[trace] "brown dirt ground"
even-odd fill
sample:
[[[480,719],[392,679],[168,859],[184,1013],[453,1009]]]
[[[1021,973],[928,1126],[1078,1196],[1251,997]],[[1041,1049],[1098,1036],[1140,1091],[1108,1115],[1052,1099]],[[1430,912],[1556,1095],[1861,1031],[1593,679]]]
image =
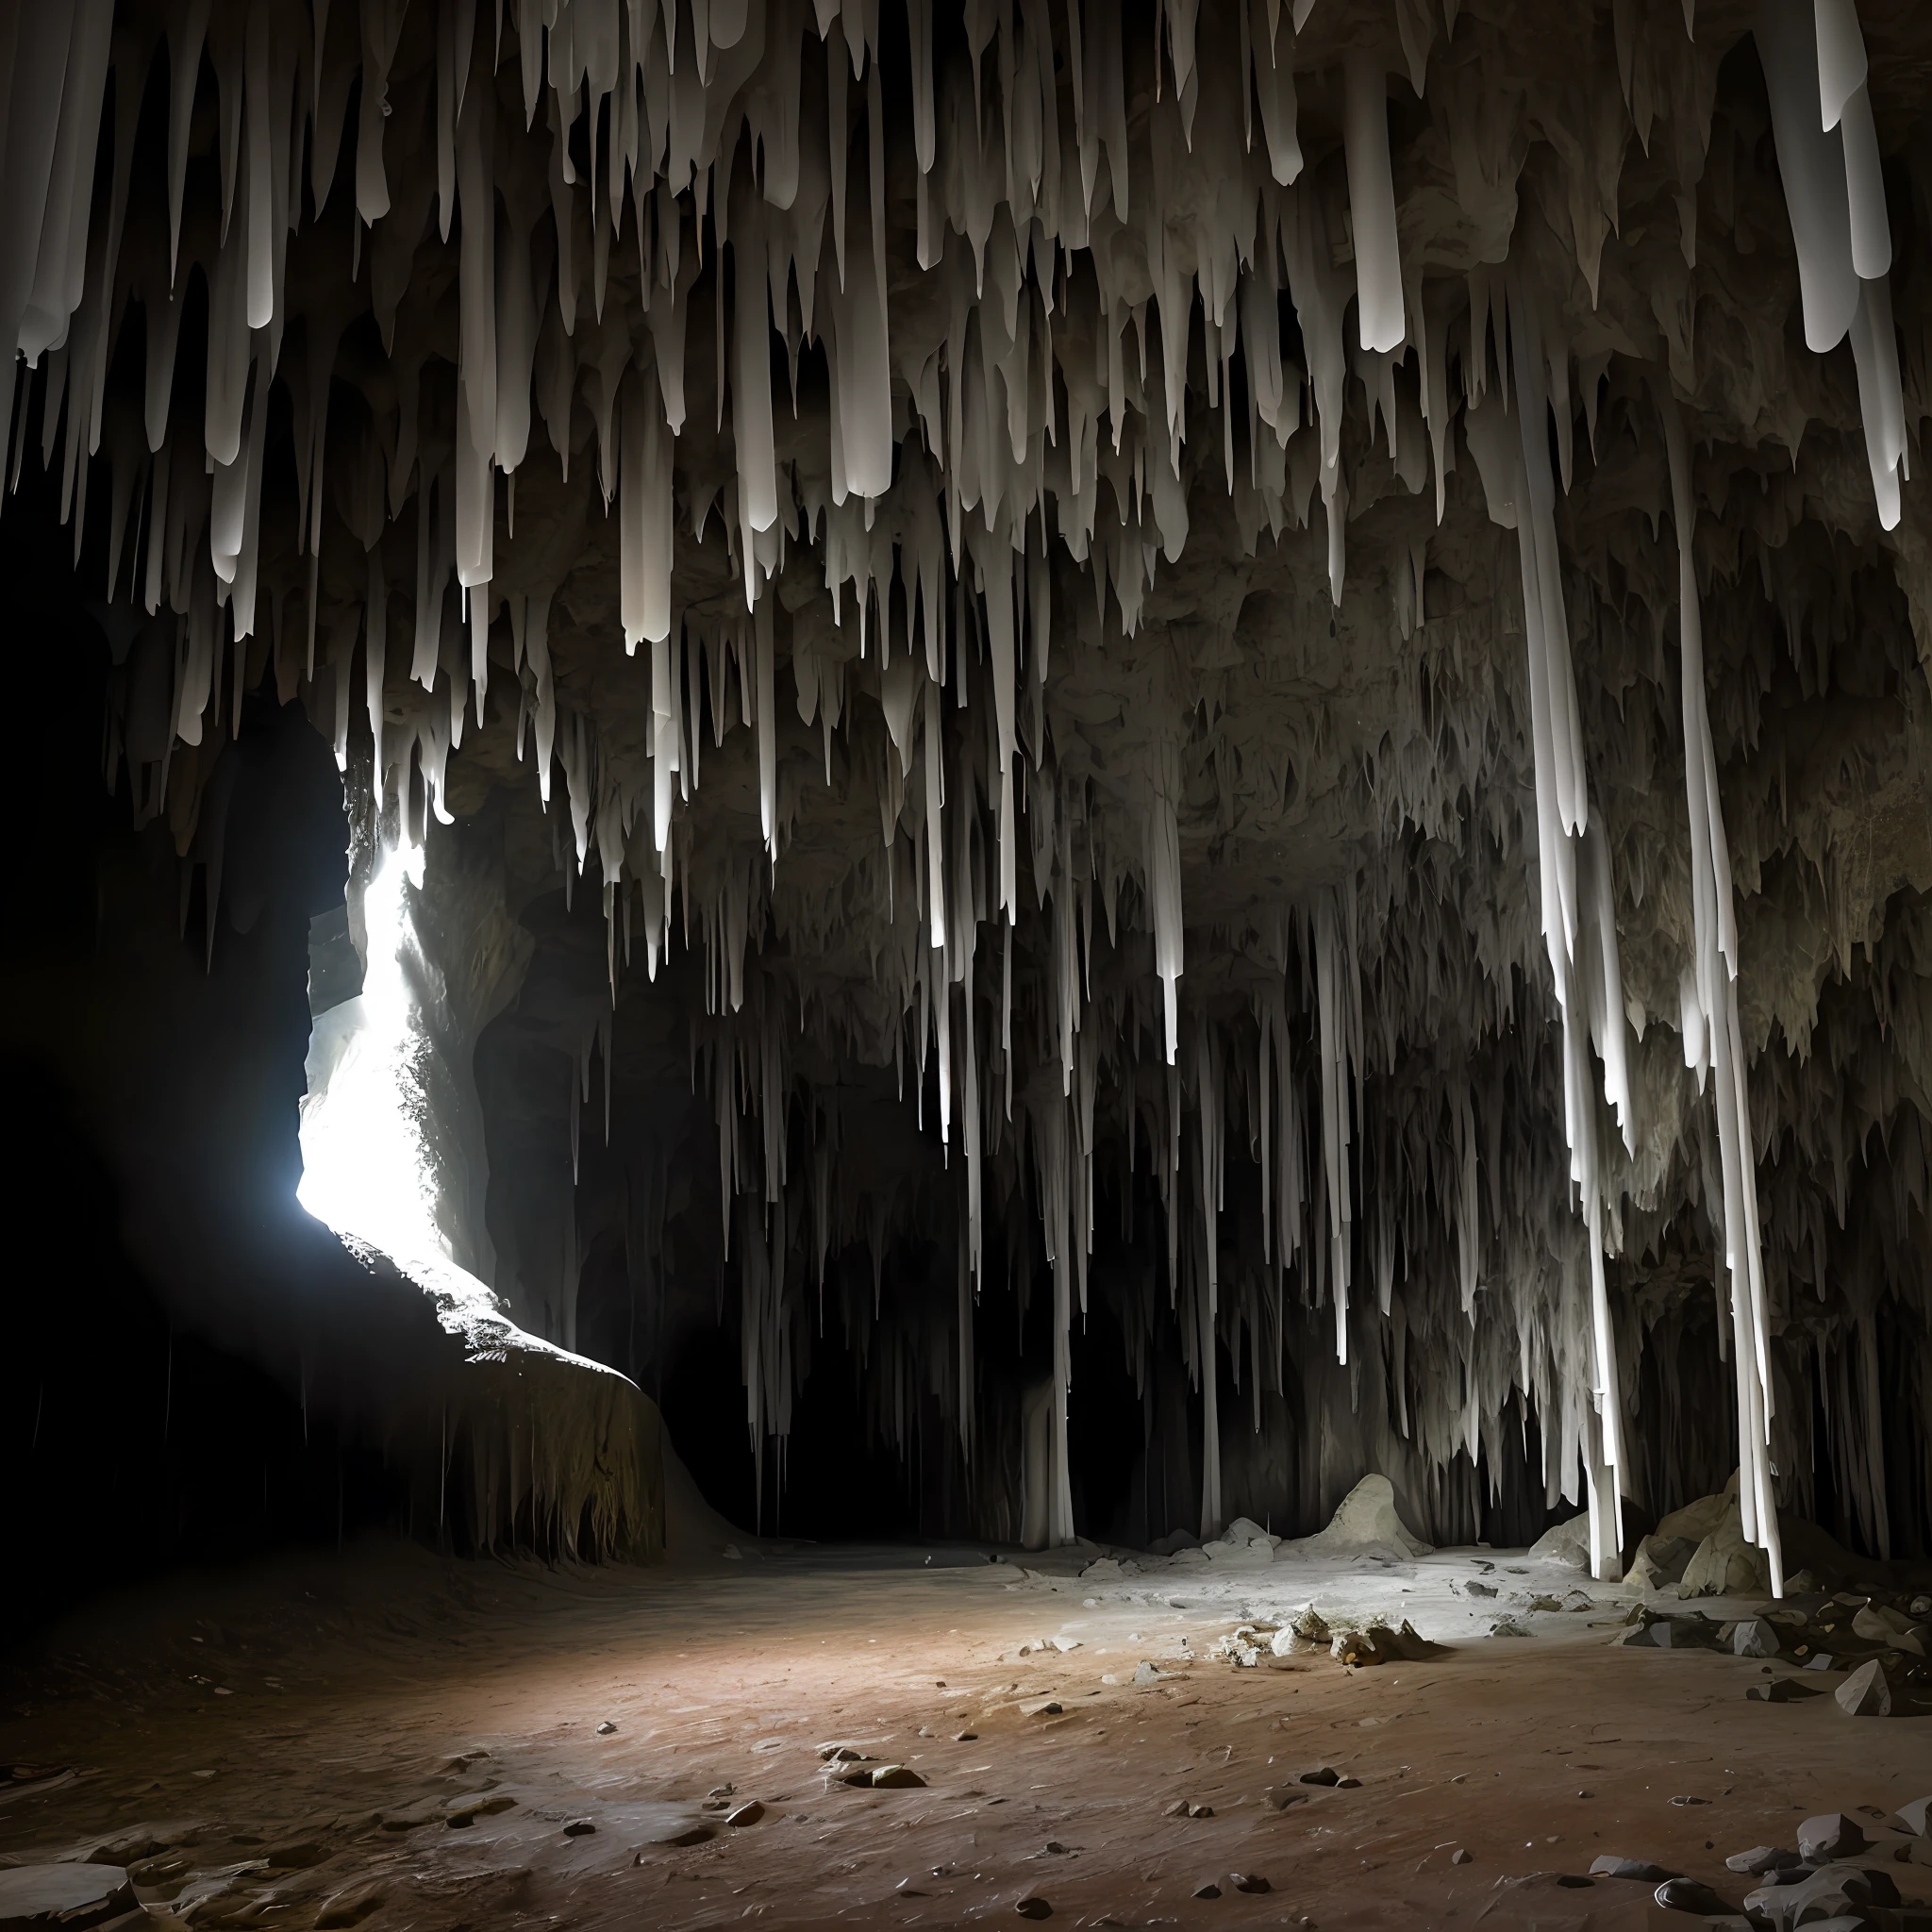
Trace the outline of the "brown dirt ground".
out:
[[[1654,1907],[1641,1885],[1559,1886],[1605,1851],[1649,1858],[1710,1881],[1735,1905],[1746,1885],[1723,1869],[1727,1851],[1792,1840],[1805,1815],[1862,1808],[1909,1898],[1932,1895],[1932,1844],[1890,1834],[1878,1819],[1932,1788],[1932,1719],[1852,1722],[1826,1696],[1778,1707],[1744,1699],[1763,1666],[1721,1655],[1608,1649],[1602,1628],[1560,1643],[1477,1642],[1432,1662],[1350,1673],[1322,1656],[1253,1671],[1203,1660],[1146,1688],[1104,1685],[1155,1647],[1128,1631],[1190,1629],[1200,1651],[1227,1619],[1109,1606],[1079,1650],[1015,1657],[1060,1611],[1008,1567],[903,1568],[849,1557],[629,1571],[459,1563],[387,1546],[135,1589],[74,1619],[8,1666],[0,1693],[0,1761],[68,1774],[0,1785],[0,1857],[75,1857],[109,1841],[157,1884],[141,1890],[150,1923],[454,1932],[458,1927],[1012,1924],[1031,1892],[1065,1925],[1631,1928],[1698,1924]],[[827,1784],[814,1746],[836,1738],[920,1773],[924,1789],[861,1791]],[[1324,1760],[1362,1780],[1274,1810],[1263,1791]],[[757,1824],[730,1829],[702,1805],[723,1785],[766,1807]],[[454,1796],[513,1798],[464,1827],[441,1822]],[[713,1835],[683,1849],[653,1840],[703,1822]],[[1166,1816],[1176,1798],[1213,1807],[1211,1818]],[[1266,1894],[1232,1890],[1236,1871],[1268,1879]]]

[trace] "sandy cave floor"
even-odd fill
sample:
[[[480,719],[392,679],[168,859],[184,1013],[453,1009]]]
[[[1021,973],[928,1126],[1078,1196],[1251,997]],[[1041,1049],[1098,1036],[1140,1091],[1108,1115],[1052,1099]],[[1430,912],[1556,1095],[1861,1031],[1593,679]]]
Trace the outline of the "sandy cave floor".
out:
[[[457,1562],[383,1544],[133,1589],[74,1618],[9,1664],[0,1684],[0,1760],[43,1774],[0,1783],[0,1857],[14,1861],[99,1855],[133,1867],[149,1921],[159,1924],[406,1927],[1013,1923],[1029,1894],[1073,1924],[1615,1927],[1695,1924],[1625,1881],[1562,1887],[1604,1851],[1656,1860],[1742,1895],[1723,1857],[1757,1843],[1790,1843],[1799,1819],[1827,1809],[1878,1817],[1932,1789],[1932,1719],[1851,1721],[1828,1696],[1782,1707],[1745,1700],[1764,1665],[1718,1654],[1607,1648],[1630,1594],[1503,1551],[1443,1552],[1412,1564],[1275,1563],[1236,1573],[1175,1569],[1104,1582],[1027,1574],[975,1552],[908,1547],[803,1552],[634,1571]],[[1238,1617],[1281,1615],[1313,1600],[1324,1611],[1402,1617],[1456,1646],[1442,1658],[1355,1672],[1307,1653],[1244,1670],[1205,1655]],[[815,1747],[836,1739],[919,1773],[924,1788],[858,1791],[829,1781]],[[1932,1895],[1932,1842],[1887,1837],[1885,1842],[1907,1899]],[[1322,1762],[1361,1781],[1274,1808],[1263,1793]],[[1528,1612],[1529,1596],[1581,1587],[1594,1608]],[[711,1793],[764,1806],[757,1824],[729,1828]],[[1529,1638],[1482,1636],[1500,1610],[1519,1616]],[[1235,1892],[1231,1873],[1265,1877],[1267,1893]],[[1486,1575],[1500,1597],[1473,1603],[1463,1586]],[[1208,1817],[1167,1816],[1176,1799],[1213,1808]],[[1058,1636],[1078,1647],[1020,1652]],[[1135,1687],[1142,1658],[1164,1674]]]

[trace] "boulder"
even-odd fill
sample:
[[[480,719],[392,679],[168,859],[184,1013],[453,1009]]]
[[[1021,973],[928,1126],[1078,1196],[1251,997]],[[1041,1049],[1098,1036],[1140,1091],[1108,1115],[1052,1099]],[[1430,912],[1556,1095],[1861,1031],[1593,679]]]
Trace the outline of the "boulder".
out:
[[[1561,1563],[1569,1567],[1588,1571],[1591,1566],[1591,1528],[1589,1512],[1585,1511],[1546,1530],[1530,1547],[1527,1553],[1530,1557]]]
[[[1904,1714],[1907,1708],[1902,1687],[1881,1658],[1873,1657],[1853,1672],[1834,1693],[1840,1709],[1848,1715],[1857,1717],[1888,1717]]]
[[[1866,1849],[1867,1840],[1861,1827],[1856,1820],[1844,1814],[1820,1814],[1807,1819],[1798,1828],[1797,1844],[1801,1861],[1822,1864],[1848,1857]]]
[[[1666,1537],[1655,1535],[1642,1539],[1625,1578],[1648,1593],[1677,1584],[1700,1541],[1685,1537]]]
[[[1339,1555],[1380,1545],[1410,1559],[1430,1554],[1433,1550],[1402,1523],[1396,1508],[1393,1486],[1386,1476],[1374,1474],[1363,1476],[1341,1502],[1325,1527],[1287,1546],[1294,1553],[1313,1556]]]

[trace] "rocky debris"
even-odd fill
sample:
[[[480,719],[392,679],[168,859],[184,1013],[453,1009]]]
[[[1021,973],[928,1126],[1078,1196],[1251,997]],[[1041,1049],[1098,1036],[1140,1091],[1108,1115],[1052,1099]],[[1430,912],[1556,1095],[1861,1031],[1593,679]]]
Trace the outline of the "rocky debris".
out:
[[[617,1724],[612,1721],[607,1719],[599,1723],[595,1727],[595,1735],[602,1736],[608,1736],[614,1734],[618,1728]]]
[[[1333,1767],[1324,1764],[1312,1768],[1298,1774],[1298,1783],[1333,1788],[1341,1782],[1341,1774]]]
[[[1200,1547],[1212,1562],[1243,1565],[1266,1564],[1274,1560],[1275,1549],[1283,1541],[1245,1517],[1238,1518],[1224,1529],[1219,1538],[1204,1542]]]
[[[1932,1837],[1932,1794],[1912,1801],[1899,1807],[1897,1815],[1906,1828],[1921,1837]]]
[[[926,1781],[921,1774],[907,1766],[895,1764],[883,1764],[870,1772],[869,1782],[873,1789],[891,1790],[925,1788]]]
[[[1808,1685],[1797,1678],[1786,1677],[1746,1687],[1745,1697],[1750,1700],[1777,1704],[1797,1702],[1823,1694],[1819,1687]]]
[[[574,1838],[596,1834],[597,1829],[595,1823],[588,1818],[578,1817],[566,1822],[562,1827],[563,1836]]]
[[[1487,1634],[1492,1638],[1510,1638],[1521,1639],[1527,1638],[1532,1634],[1514,1617],[1504,1616],[1492,1621]]]
[[[1018,1916],[1030,1920],[1042,1920],[1053,1916],[1052,1907],[1045,1898],[1034,1893],[1028,1893],[1016,1902],[1015,1910]]]
[[[1849,1857],[1868,1848],[1868,1841],[1859,1824],[1847,1814],[1818,1814],[1807,1819],[1798,1827],[1797,1840],[1799,1857],[1804,1862],[1820,1865]]]
[[[0,1870],[0,1925],[8,1928],[62,1928],[62,1932],[73,1932],[139,1909],[127,1871],[122,1866],[90,1861],[83,1863],[36,1863]]]
[[[1726,1856],[1725,1866],[1732,1872],[1750,1876],[1760,1876],[1801,1863],[1798,1855],[1787,1849],[1770,1846],[1758,1846],[1742,1853]]]
[[[1230,1874],[1229,1883],[1234,1891],[1245,1894],[1264,1894],[1272,1891],[1272,1885],[1266,1877],[1257,1874],[1235,1873]]]
[[[1262,1801],[1271,1809],[1277,1811],[1286,1810],[1294,1805],[1307,1802],[1307,1793],[1292,1785],[1271,1786],[1262,1791]]]
[[[1888,1717],[1903,1714],[1907,1708],[1902,1685],[1897,1683],[1882,1658],[1874,1657],[1858,1667],[1834,1693],[1840,1708],[1848,1715],[1857,1717]]]
[[[952,1741],[960,1742],[977,1741],[978,1734],[971,1730],[962,1730],[953,1735]]]
[[[741,1828],[757,1824],[765,1815],[765,1806],[759,1801],[753,1799],[740,1804],[725,1814],[724,1823],[728,1827]],[[878,1779],[874,1774],[874,1784]]]
[[[1540,1594],[1530,1598],[1524,1607],[1530,1611],[1539,1613],[1560,1612],[1564,1607],[1562,1600],[1553,1595]]]
[[[1063,1707],[1058,1700],[1051,1697],[1037,1697],[1023,1700],[1016,1706],[1022,1714],[1027,1716],[1056,1716],[1062,1713]]]
[[[1658,1884],[1653,1895],[1657,1905],[1665,1909],[1708,1916],[1727,1910],[1725,1903],[1710,1887],[1691,1878],[1676,1876]]]
[[[1460,1865],[1466,1865],[1473,1862],[1473,1856],[1466,1848],[1457,1848],[1452,1855],[1451,1860],[1452,1864]]]
[[[1417,1537],[1402,1521],[1397,1510],[1393,1486],[1386,1475],[1372,1474],[1361,1478],[1338,1506],[1328,1524],[1320,1531],[1283,1546],[1295,1557],[1319,1557],[1350,1553],[1378,1546],[1391,1550],[1400,1557],[1413,1559],[1432,1553],[1433,1547]]]
[[[1776,1626],[1765,1618],[1749,1618],[1740,1621],[1732,1628],[1731,1646],[1734,1655],[1746,1657],[1766,1658],[1777,1657],[1780,1651],[1779,1635]]]
[[[1654,1647],[1661,1649],[1715,1649],[1721,1647],[1721,1625],[1699,1611],[1662,1612],[1641,1605],[1632,1613],[1635,1620],[1614,1642],[1629,1647]]]
[[[1589,1515],[1586,1511],[1549,1528],[1531,1545],[1527,1553],[1530,1557],[1565,1564],[1575,1568],[1587,1570],[1591,1567],[1591,1539]]]
[[[1211,1879],[1205,1881],[1196,1887],[1191,1894],[1193,1898],[1205,1900],[1218,1899],[1223,1895],[1218,1884]]]
[[[1398,1630],[1380,1624],[1359,1629],[1340,1631],[1331,1639],[1331,1655],[1342,1663],[1362,1667],[1376,1666],[1394,1661],[1416,1661],[1445,1655],[1444,1647],[1424,1640],[1406,1619]]]
[[[1755,1921],[1782,1932],[1843,1918],[1869,1924],[1864,1915],[1868,1907],[1890,1907],[1899,1904],[1898,1888],[1882,1867],[1838,1862],[1824,1865],[1790,1883],[1773,1883],[1749,1892],[1743,1902],[1745,1912]]]
[[[1648,1593],[1677,1585],[1697,1547],[1697,1541],[1688,1537],[1653,1535],[1642,1540],[1626,1573],[1626,1580]]]
[[[847,1764],[870,1761],[867,1755],[856,1743],[835,1740],[822,1743],[815,1747],[816,1754],[821,1760],[832,1764]]]
[[[1463,1586],[1467,1593],[1477,1598],[1493,1599],[1498,1595],[1497,1587],[1485,1582],[1472,1579]]]
[[[1153,1685],[1171,1674],[1161,1672],[1150,1661],[1143,1659],[1137,1663],[1132,1681],[1139,1686]]]
[[[1657,1884],[1680,1877],[1680,1874],[1649,1861],[1605,1854],[1595,1858],[1590,1869],[1591,1874],[1644,1883]]]

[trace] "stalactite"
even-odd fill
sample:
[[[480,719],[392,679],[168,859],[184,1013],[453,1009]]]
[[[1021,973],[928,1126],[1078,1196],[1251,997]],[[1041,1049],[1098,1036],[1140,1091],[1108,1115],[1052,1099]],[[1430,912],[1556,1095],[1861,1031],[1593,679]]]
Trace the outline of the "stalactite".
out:
[[[1761,775],[1768,692],[1789,675],[1816,698],[1868,641],[1932,610],[1908,470],[1925,403],[1917,288],[1895,270],[1867,47],[1850,0],[1759,0],[1749,26],[1770,102],[1774,174],[1712,43],[1618,5],[1559,35],[1403,4],[1329,26],[1307,1],[1210,0],[1146,21],[1092,2],[958,10],[908,0],[904,37],[866,8],[544,1],[501,11],[373,0],[306,27],[271,7],[91,0],[21,13],[0,152],[0,328],[10,343],[14,476],[35,427],[82,554],[153,618],[118,685],[120,754],[187,852],[242,691],[267,661],[296,681],[371,807],[443,825],[531,751],[565,896],[596,866],[608,1000],[630,997],[634,891],[649,997],[685,997],[659,970],[697,934],[706,954],[689,1055],[717,1134],[715,1240],[738,1280],[741,1355],[758,1483],[805,1368],[806,1288],[862,1240],[882,1298],[887,1245],[918,1225],[946,1256],[931,1310],[852,1311],[902,1429],[907,1389],[949,1405],[963,1457],[995,1455],[974,1330],[991,1298],[1032,1293],[1023,1199],[1052,1286],[1047,1533],[1072,1537],[1073,1336],[1087,1308],[1098,1190],[1116,1170],[1145,1275],[1105,1274],[1133,1351],[1152,1348],[1160,1268],[1204,1409],[1199,1527],[1247,1502],[1217,1351],[1249,1375],[1252,1418],[1299,1379],[1346,1407],[1363,1457],[1407,1457],[1444,1499],[1494,1480],[1507,1404],[1539,1423],[1549,1496],[1588,1494],[1600,1568],[1641,1475],[1640,1274],[1708,1216],[1722,1238],[1746,1526],[1774,1553],[1796,1418],[1775,1393],[1797,1290],[1827,1274],[1870,1118],[1801,1113],[1826,976],[1757,958],[1742,901],[1788,891],[1842,981],[1893,958],[1876,872]],[[830,1064],[914,1074],[906,1114],[937,1165],[890,1185],[840,1132]],[[1782,208],[1807,355],[1850,360],[1840,385],[1789,369],[1760,216]],[[1761,1220],[1755,1168],[1781,1136],[1819,1176]],[[1689,868],[1651,779],[1686,759]],[[1876,1400],[1872,1375],[1838,1367],[1827,1417]],[[1674,599],[1682,705],[1657,700]],[[1886,1478],[1860,1461],[1859,1506],[1878,1535]],[[1698,518],[1691,441],[1722,445]],[[1680,565],[1673,586],[1654,525],[1668,493]]]

